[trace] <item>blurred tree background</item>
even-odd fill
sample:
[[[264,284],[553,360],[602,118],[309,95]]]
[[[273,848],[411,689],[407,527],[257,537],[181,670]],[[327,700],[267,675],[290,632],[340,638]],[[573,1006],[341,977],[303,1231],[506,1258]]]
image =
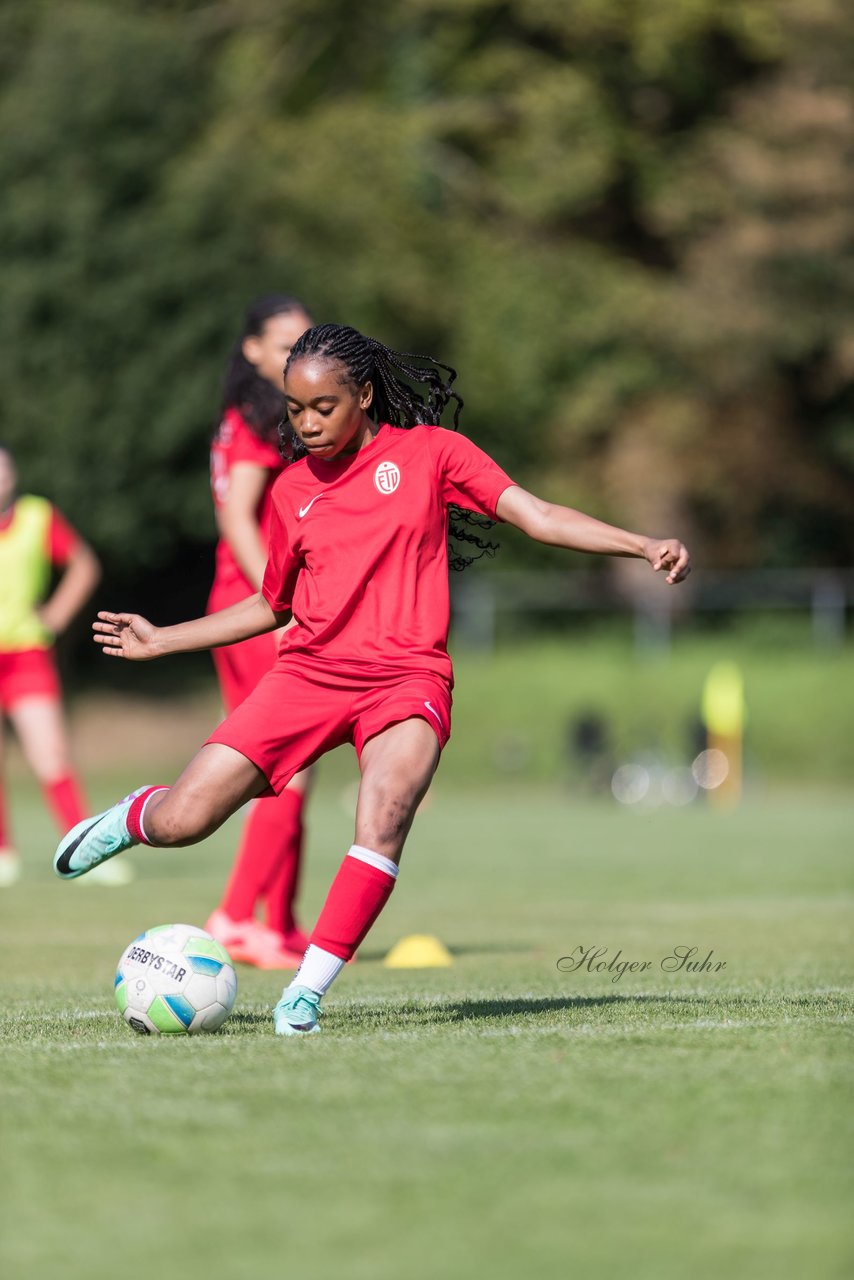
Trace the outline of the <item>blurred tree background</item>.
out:
[[[721,567],[849,564],[854,553],[854,25],[844,0],[386,0],[365,7],[346,0],[5,0],[0,12],[0,201],[2,440],[16,453],[27,489],[50,495],[100,550],[111,581],[133,591],[135,605],[177,588],[204,599],[213,529],[205,466],[224,362],[247,301],[258,293],[281,288],[304,296],[317,318],[350,322],[401,348],[432,353],[459,368],[466,431],[534,490],[623,523],[693,538],[701,562]]]

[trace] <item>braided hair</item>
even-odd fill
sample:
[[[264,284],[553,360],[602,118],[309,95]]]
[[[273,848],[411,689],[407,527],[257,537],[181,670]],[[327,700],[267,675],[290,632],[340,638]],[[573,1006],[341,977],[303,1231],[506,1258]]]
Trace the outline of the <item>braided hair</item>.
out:
[[[243,344],[248,337],[261,337],[267,322],[275,316],[296,312],[308,312],[305,306],[296,296],[285,294],[270,294],[257,299],[248,309],[241,332],[232,349],[223,382],[220,411],[221,416],[230,408],[237,409],[255,435],[266,443],[277,443],[279,425],[285,412],[284,390],[275,386],[259,373],[243,352]]]
[[[463,400],[453,388],[457,375],[454,369],[430,357],[398,352],[348,326],[325,324],[311,327],[293,345],[285,371],[297,360],[309,356],[339,362],[346,371],[346,380],[359,388],[369,381],[373,388],[373,399],[367,411],[372,420],[406,429],[420,424],[439,425],[442,414],[449,404],[453,405],[453,430],[458,429]],[[460,571],[484,555],[495,556],[498,545],[483,539],[477,534],[493,527],[494,522],[478,514],[456,506],[450,506],[449,568]],[[280,450],[285,457],[296,459],[308,454],[285,417],[279,426]],[[465,554],[456,542],[475,549],[477,554]]]

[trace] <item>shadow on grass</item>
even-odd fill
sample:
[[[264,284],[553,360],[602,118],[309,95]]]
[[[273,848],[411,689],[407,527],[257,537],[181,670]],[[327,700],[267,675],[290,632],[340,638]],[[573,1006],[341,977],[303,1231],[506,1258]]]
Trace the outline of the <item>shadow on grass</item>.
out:
[[[704,994],[695,993],[677,994],[673,993],[649,994],[608,993],[599,995],[559,997],[453,1000],[444,1005],[429,1005],[426,1010],[438,1014],[437,1020],[459,1022],[545,1015],[552,1013],[592,1010],[630,1013],[634,1010],[653,1013],[660,1009],[677,1007],[690,1016],[693,1012],[699,1019],[705,1013],[748,1016],[773,1011],[776,1016],[812,1010],[826,1015],[829,1005],[838,1005],[843,1009],[848,1002],[843,998],[802,995],[779,996],[766,994],[746,995],[727,991],[711,992]]]
[[[797,995],[782,998],[765,995],[750,996],[726,992],[707,994],[628,994],[614,993],[586,996],[490,999],[409,999],[372,1003],[332,1003],[329,1011],[335,1015],[329,1029],[394,1030],[411,1030],[451,1024],[498,1021],[505,1019],[532,1019],[555,1014],[601,1013],[607,1022],[613,1014],[649,1014],[654,1018],[658,1012],[677,1007],[690,1018],[715,1015],[730,1018],[734,1015],[748,1016],[773,1011],[776,1017],[812,1008],[816,1013],[827,1012],[828,997]],[[270,1012],[239,1011],[233,1014],[226,1027],[238,1034],[270,1026]]]
[[[610,994],[593,996],[546,997],[533,999],[498,999],[458,1001],[449,1006],[453,1020],[460,1021],[545,1014],[564,1011],[603,1008],[621,1008],[667,1006],[676,1004],[695,1006],[707,1005],[718,997],[712,996],[690,995]]]
[[[335,1014],[361,1023],[405,1026],[437,1024],[508,1017],[531,1016],[596,1007],[683,1003],[705,1004],[704,997],[628,996],[610,995],[560,998],[423,1001],[415,999],[368,1005],[341,1005],[335,1008]],[[232,1013],[227,1025],[238,1033],[270,1024],[271,1013],[245,1010]]]
[[[224,1032],[240,1033],[254,1030],[260,1027],[269,1028],[272,1024],[272,1012],[266,1010],[262,1012],[244,1011],[237,1011],[232,1013],[223,1027]]]
[[[356,1009],[342,1009],[341,1014],[349,1015],[361,1024],[394,1024],[411,1027],[520,1018],[536,1018],[557,1013],[569,1013],[587,1010],[652,1010],[677,1004],[694,1007],[698,1010],[709,1007],[710,998],[697,995],[689,996],[605,994],[594,996],[491,999],[406,1001],[399,1004],[370,1007],[361,1006]]]

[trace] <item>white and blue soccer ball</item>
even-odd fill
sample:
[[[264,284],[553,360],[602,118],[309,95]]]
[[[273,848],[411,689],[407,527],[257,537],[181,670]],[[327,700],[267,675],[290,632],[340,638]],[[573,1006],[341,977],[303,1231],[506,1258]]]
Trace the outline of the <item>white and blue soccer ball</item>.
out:
[[[237,991],[237,976],[227,952],[209,933],[193,925],[173,924],[154,927],[141,934],[130,943],[120,958],[115,978],[115,997],[118,1009],[132,1028],[142,1034],[191,1034],[216,1031],[225,1021],[233,1008]]]

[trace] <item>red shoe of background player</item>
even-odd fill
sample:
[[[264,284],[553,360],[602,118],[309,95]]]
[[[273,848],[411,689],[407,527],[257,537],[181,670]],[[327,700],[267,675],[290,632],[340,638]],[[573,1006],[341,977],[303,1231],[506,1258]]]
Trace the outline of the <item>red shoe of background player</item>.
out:
[[[298,952],[303,955],[309,944],[309,938],[297,927],[285,931],[283,935],[283,944],[286,949],[294,952]]]
[[[206,922],[205,928],[228,952],[233,961],[250,965],[261,969],[296,970],[302,962],[304,952],[291,949],[285,945],[284,936],[253,919],[238,921],[232,919],[220,910],[216,910]]]

